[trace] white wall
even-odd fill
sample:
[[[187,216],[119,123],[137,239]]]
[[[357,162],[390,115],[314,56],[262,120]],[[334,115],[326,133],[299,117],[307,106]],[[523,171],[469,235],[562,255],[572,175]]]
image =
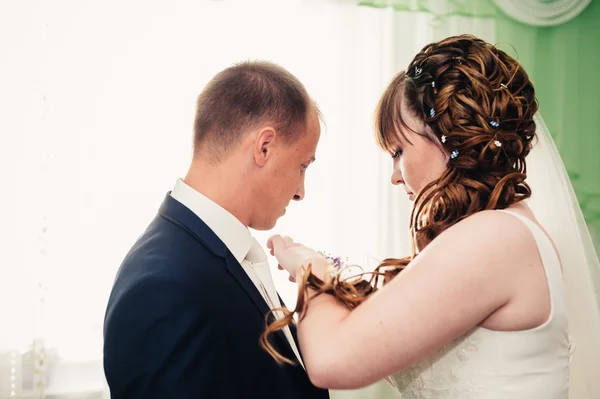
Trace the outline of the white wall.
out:
[[[355,7],[289,2],[193,1],[55,1],[29,0],[0,2],[0,115],[2,206],[0,285],[0,351],[26,350],[36,336],[43,336],[46,348],[55,348],[62,368],[51,367],[46,393],[91,388],[103,383],[100,367],[83,377],[73,375],[72,364],[86,365],[100,359],[102,322],[108,293],[121,259],[155,213],[166,192],[186,170],[190,157],[194,100],[204,85],[217,71],[244,59],[266,59],[279,63],[301,79],[326,116],[326,124],[316,162],[307,173],[307,200],[291,207],[274,231],[256,233],[262,242],[275,231],[371,267],[384,246],[381,241],[382,195],[387,199],[390,162],[379,153],[372,138],[372,111],[388,75],[381,67],[381,16],[375,11],[360,11]],[[295,290],[282,273],[275,272],[277,285],[289,306],[295,303]],[[406,216],[400,215],[396,230],[404,231]],[[0,381],[0,398],[11,389]]]

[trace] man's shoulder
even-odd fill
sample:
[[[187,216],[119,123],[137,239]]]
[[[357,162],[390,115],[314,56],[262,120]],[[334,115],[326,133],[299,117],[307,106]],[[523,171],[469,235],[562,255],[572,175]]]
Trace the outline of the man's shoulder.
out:
[[[184,254],[172,247],[168,250],[154,247],[140,252],[125,259],[118,272],[111,291],[106,311],[105,327],[112,325],[121,325],[124,319],[135,319],[142,325],[153,323],[156,319],[160,319],[184,310],[195,304],[207,304],[207,306],[195,306],[198,316],[204,309],[208,311],[210,307],[210,301],[204,300],[214,292],[213,287],[218,286],[217,282],[223,279],[222,273],[214,272],[220,270],[225,270],[222,260],[217,259],[208,252],[201,250],[197,253],[188,252]],[[212,281],[212,286],[207,283]]]
[[[174,262],[183,261],[189,261],[198,257],[205,261],[218,257],[214,252],[206,243],[183,226],[176,224],[160,215],[157,215],[142,234],[138,238],[125,257],[123,261],[123,266],[132,264],[141,263],[158,267],[167,267]]]
[[[224,269],[226,260],[216,255],[202,242],[196,239],[179,226],[175,226],[158,216],[137,240],[124,258],[118,270],[111,295],[111,303],[127,295],[144,295],[149,287],[169,289],[173,287],[183,293],[187,291],[196,291],[205,279],[212,280],[209,275]]]
[[[115,285],[119,283],[134,284],[150,283],[154,284],[171,283],[185,285],[205,274],[213,271],[217,265],[222,268],[226,260],[217,256],[202,243],[184,234],[170,234],[166,232],[147,231],[137,241],[125,257],[116,276]]]

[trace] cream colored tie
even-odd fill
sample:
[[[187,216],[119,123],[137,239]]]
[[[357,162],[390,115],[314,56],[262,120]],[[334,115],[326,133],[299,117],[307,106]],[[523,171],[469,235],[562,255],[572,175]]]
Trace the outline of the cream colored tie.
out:
[[[250,277],[255,283],[261,294],[271,309],[275,309],[281,307],[281,305],[272,277],[268,260],[266,254],[258,241],[253,238],[251,247],[245,259],[249,263],[249,267],[255,278]],[[297,348],[293,339],[290,329],[286,326],[283,331],[290,344],[292,349],[303,368],[304,367]],[[283,318],[281,312],[275,311],[274,314],[277,319]]]

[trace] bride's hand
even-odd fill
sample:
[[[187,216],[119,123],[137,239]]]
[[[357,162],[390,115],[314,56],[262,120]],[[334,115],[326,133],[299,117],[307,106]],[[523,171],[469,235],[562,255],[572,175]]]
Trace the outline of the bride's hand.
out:
[[[290,237],[274,235],[267,242],[267,246],[270,250],[271,254],[275,256],[279,264],[279,268],[287,271],[290,275],[290,281],[296,281],[302,271],[307,267],[309,263],[312,265],[312,273],[323,280],[328,266],[328,262],[323,256],[312,249],[299,243],[295,243]]]

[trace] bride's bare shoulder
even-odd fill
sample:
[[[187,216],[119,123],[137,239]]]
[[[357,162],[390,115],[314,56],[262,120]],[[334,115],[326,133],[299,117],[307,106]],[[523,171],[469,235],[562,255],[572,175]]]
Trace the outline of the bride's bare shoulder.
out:
[[[472,253],[479,253],[483,251],[495,251],[498,258],[504,258],[500,253],[507,251],[508,258],[516,252],[527,251],[534,247],[534,239],[528,227],[520,220],[513,215],[495,210],[486,210],[474,214],[462,220],[446,230],[430,244],[434,247],[459,248],[471,249]],[[524,207],[511,207],[510,211],[523,216],[537,223],[528,209]]]

